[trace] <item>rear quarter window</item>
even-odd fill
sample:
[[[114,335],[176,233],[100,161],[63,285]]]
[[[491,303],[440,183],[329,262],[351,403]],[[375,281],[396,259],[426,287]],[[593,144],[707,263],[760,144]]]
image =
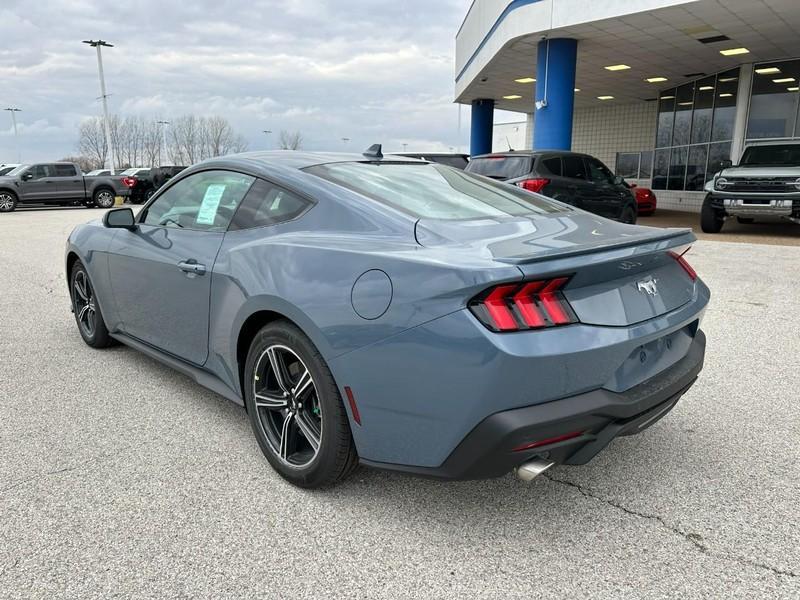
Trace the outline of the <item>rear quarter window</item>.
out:
[[[562,165],[560,157],[552,157],[541,160],[543,166],[549,173],[554,175],[561,176],[562,174]]]

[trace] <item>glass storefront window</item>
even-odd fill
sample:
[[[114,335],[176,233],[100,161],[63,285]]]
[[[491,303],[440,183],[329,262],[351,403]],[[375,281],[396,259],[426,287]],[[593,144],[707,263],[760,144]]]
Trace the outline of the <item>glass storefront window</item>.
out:
[[[638,177],[640,154],[638,153],[617,153],[615,172],[618,175],[626,179],[637,179]]]
[[[716,93],[714,111],[712,133],[712,141],[732,140],[733,136],[733,130],[735,117],[738,86],[739,72],[738,68],[718,74],[717,78]]]
[[[710,141],[713,109],[714,102],[716,78],[714,76],[700,80],[696,83],[693,110],[691,144],[706,143]]]
[[[708,150],[708,144],[700,144],[702,145],[691,146],[689,150],[687,166],[685,189],[691,191],[702,191],[708,178],[706,173]]]
[[[692,119],[694,99],[694,84],[689,84],[677,88],[676,100],[672,146],[680,146],[689,144]]]
[[[653,151],[645,151],[641,153],[640,171],[639,178],[642,179],[646,179],[651,178],[652,174]]]
[[[735,117],[739,77],[739,69],[735,68],[662,92],[660,96],[656,140],[656,149],[652,165],[652,188],[659,189],[701,191],[707,181],[718,169],[713,166],[721,160],[729,158]]]
[[[661,93],[659,100],[656,148],[671,146],[672,132],[674,119],[675,97],[676,90],[672,89]]]
[[[797,124],[798,103],[800,99],[798,88],[800,77],[800,60],[793,60],[756,65],[753,77],[753,83],[747,131],[747,139],[784,138],[791,138],[799,135],[796,130]],[[769,68],[767,74],[758,72]]]

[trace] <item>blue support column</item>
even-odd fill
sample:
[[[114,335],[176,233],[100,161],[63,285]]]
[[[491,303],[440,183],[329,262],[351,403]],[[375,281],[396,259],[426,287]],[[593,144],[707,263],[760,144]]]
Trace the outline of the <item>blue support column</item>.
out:
[[[571,150],[575,78],[577,54],[577,39],[558,38],[542,41],[538,44],[536,82],[536,99],[537,103],[546,101],[546,105],[535,111],[533,148],[537,150],[546,149]]]
[[[471,156],[488,153],[492,152],[493,123],[494,99],[480,99],[472,102],[471,115],[470,150]]]

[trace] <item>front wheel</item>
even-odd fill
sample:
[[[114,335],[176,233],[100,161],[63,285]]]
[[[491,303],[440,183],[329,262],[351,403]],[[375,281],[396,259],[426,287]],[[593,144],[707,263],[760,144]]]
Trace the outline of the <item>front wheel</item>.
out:
[[[723,226],[725,218],[723,212],[716,209],[711,205],[711,197],[707,196],[704,201],[701,210],[701,228],[704,233],[719,233]]]
[[[95,205],[101,208],[111,208],[114,204],[114,195],[112,191],[107,189],[102,189],[95,191],[93,197],[93,201]]]
[[[17,199],[16,195],[11,192],[7,191],[2,191],[0,194],[0,212],[12,212],[15,210],[17,203]]]
[[[87,271],[83,264],[79,261],[73,265],[70,277],[70,291],[73,311],[80,334],[86,344],[95,348],[103,348],[113,344],[113,340],[110,336],[97,301],[96,296]]]
[[[347,477],[357,467],[358,461],[346,413],[336,384],[324,360],[312,343],[298,328],[284,320],[269,324],[260,330],[251,344],[245,367],[244,390],[246,406],[254,433],[263,453],[274,469],[288,481],[301,487],[312,488],[327,486]]]

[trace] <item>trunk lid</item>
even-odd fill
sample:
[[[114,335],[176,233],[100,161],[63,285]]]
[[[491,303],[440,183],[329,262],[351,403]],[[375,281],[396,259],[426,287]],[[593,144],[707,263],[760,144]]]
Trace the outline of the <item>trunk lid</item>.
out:
[[[527,280],[545,279],[557,276],[570,276],[570,281],[563,289],[563,293],[579,320],[586,324],[610,326],[626,326],[647,320],[674,310],[687,303],[694,297],[695,282],[670,251],[675,251],[679,254],[696,239],[689,229],[662,229],[621,224],[581,211],[570,211],[550,215],[457,221],[419,220],[416,227],[417,240],[423,247],[446,247],[490,257],[495,261],[516,266]]]

